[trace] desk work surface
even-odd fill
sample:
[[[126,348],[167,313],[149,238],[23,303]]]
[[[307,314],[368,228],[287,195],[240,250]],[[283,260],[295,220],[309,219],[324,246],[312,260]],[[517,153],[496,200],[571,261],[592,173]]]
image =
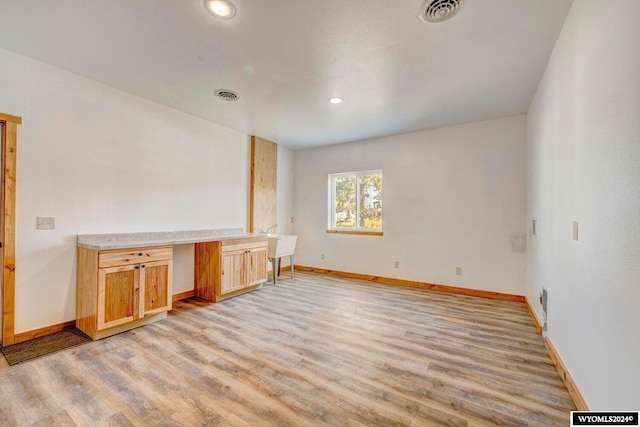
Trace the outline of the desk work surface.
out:
[[[93,250],[104,250],[159,246],[195,243],[257,237],[265,237],[265,234],[253,233],[244,233],[242,228],[231,228],[227,229],[195,230],[158,232],[126,233],[102,234],[86,234],[77,236],[77,246]]]

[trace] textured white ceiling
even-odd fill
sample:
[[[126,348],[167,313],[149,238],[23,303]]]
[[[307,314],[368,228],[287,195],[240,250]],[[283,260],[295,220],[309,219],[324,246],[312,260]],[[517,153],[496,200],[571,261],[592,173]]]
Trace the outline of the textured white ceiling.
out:
[[[293,149],[357,140],[504,116],[526,112],[571,4],[571,0],[467,0],[462,10],[449,22],[426,25],[418,17],[421,0],[234,0],[238,12],[233,20],[218,20],[206,12],[202,0],[0,0],[0,46],[236,130],[270,139]],[[237,91],[241,99],[235,103],[220,101],[212,93],[221,87]],[[344,103],[335,107],[327,101],[330,96],[344,97]]]

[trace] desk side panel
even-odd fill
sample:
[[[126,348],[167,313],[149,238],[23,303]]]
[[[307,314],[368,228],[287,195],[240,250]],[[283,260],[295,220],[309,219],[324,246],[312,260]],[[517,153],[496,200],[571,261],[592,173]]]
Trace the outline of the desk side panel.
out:
[[[194,266],[195,270],[194,275],[194,288],[195,296],[202,298],[208,301],[216,301],[216,288],[220,286],[221,268],[221,241],[196,243],[194,249]]]
[[[96,334],[97,296],[98,258],[98,251],[78,247],[77,250],[78,255],[76,293],[77,297],[76,310],[76,327],[95,340]]]

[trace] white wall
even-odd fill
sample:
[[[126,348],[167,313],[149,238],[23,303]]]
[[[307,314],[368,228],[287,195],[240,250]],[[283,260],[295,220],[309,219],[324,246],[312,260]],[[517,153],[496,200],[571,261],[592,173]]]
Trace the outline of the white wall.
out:
[[[640,198],[640,25],[640,2],[634,0],[609,2],[582,0],[574,3],[529,111],[528,120],[528,220],[537,217],[537,236],[530,241],[526,269],[527,294],[541,318],[542,313],[537,298],[543,285],[549,290],[548,334],[592,410],[638,410],[640,399]],[[579,241],[572,241],[572,221],[579,221]]]
[[[359,273],[524,295],[524,249],[513,250],[510,238],[524,239],[525,201],[525,115],[505,118],[295,152],[295,231],[299,235],[296,264]],[[328,213],[327,184],[328,173],[383,169],[383,236],[326,234]],[[455,276],[455,266],[463,267],[463,276]],[[394,261],[400,261],[400,269],[394,269]],[[327,258],[323,261],[319,258],[322,252]]]
[[[79,234],[239,227],[244,228],[247,220],[248,158],[249,139],[246,135],[179,112],[13,53],[0,48],[0,112],[22,116],[24,122],[18,129],[16,271],[16,333],[75,319],[75,236]],[[175,247],[175,293],[193,288],[193,244]],[[52,216],[56,218],[56,230],[35,230],[36,216]]]

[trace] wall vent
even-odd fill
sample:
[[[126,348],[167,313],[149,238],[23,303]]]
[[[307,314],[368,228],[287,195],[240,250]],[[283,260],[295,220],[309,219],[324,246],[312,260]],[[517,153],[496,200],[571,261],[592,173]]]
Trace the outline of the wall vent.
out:
[[[426,0],[422,5],[420,11],[420,17],[422,21],[429,23],[437,23],[445,21],[457,14],[464,4],[464,0]]]

